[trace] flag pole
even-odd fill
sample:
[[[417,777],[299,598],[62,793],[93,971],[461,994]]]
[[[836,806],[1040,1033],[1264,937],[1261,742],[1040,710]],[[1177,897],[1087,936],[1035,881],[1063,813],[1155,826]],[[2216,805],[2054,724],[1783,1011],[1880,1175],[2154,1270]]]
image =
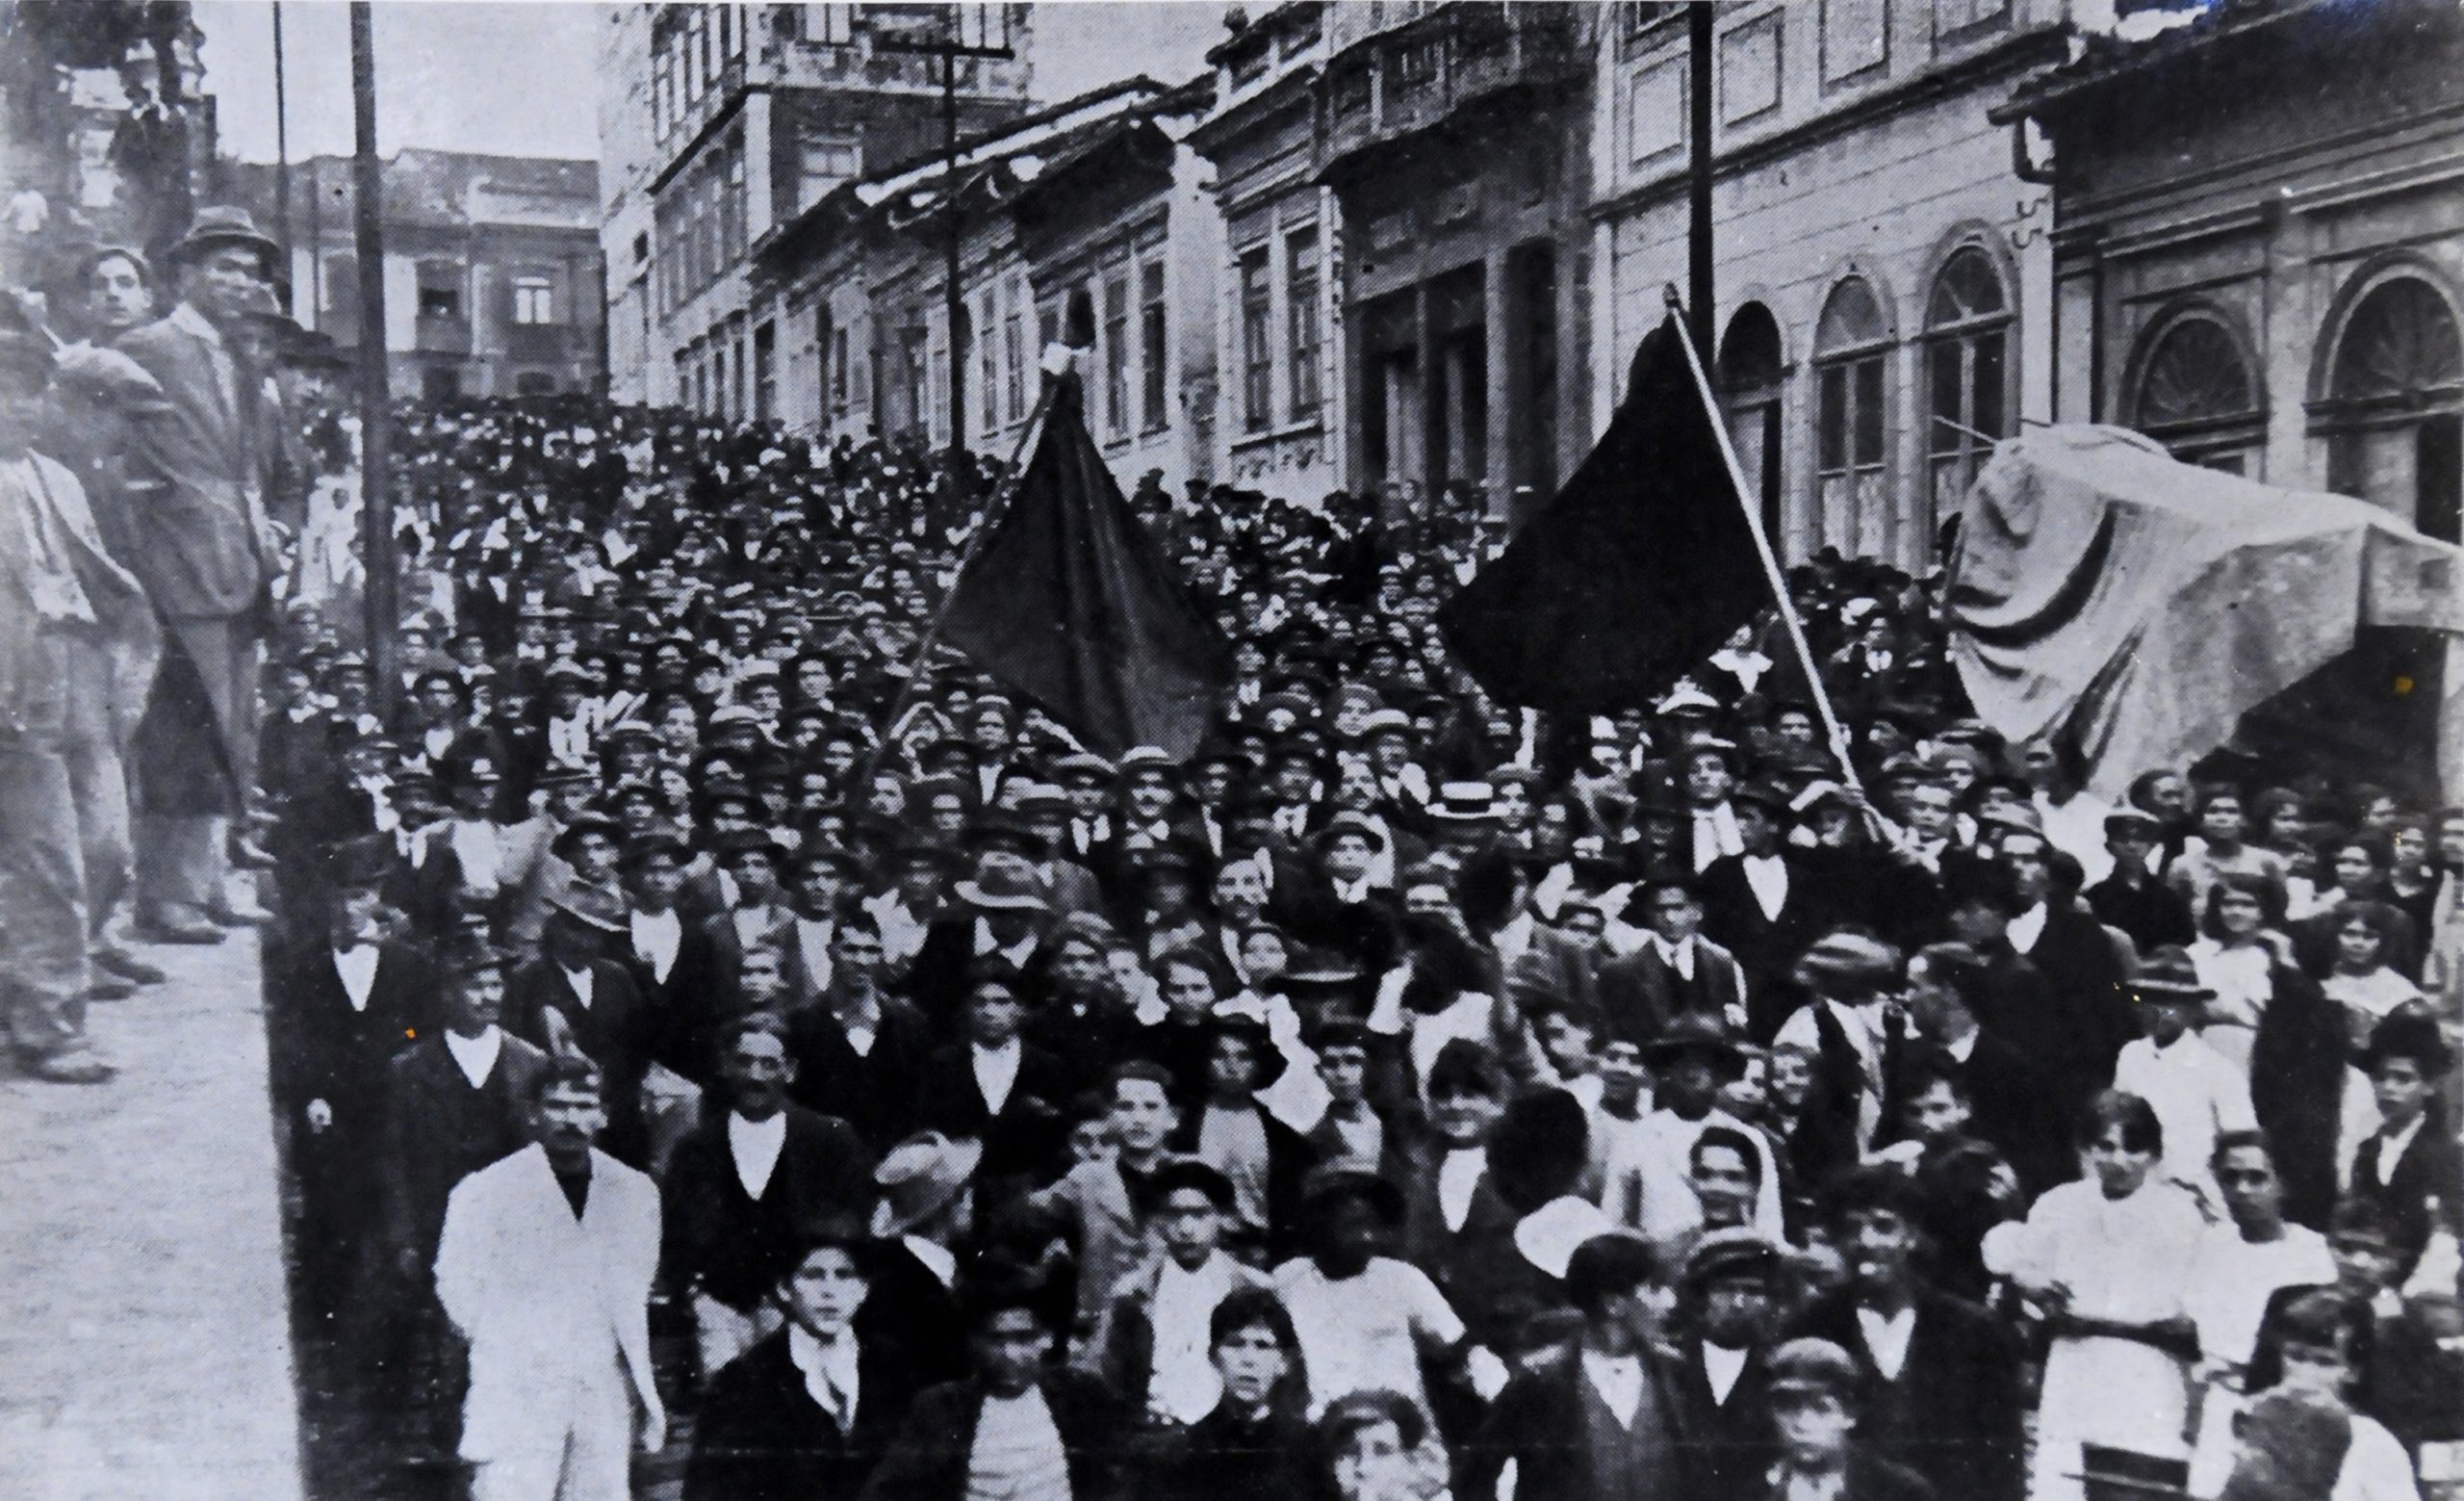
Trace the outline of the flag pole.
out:
[[[1861,797],[1863,789],[1853,763],[1846,733],[1830,700],[1757,506],[1753,504],[1730,434],[1712,394],[1701,359],[1687,332],[1683,305],[1673,284],[1664,286],[1664,300],[1705,409],[1790,641],[1805,673],[1810,695],[1822,721],[1833,751],[1850,787]]]
[[[907,682],[883,721],[882,738],[872,749],[864,765],[863,782],[869,785],[888,745],[888,738],[909,709],[924,672],[943,634],[949,598],[978,555],[1016,489],[1015,475],[1022,458],[1040,438],[1057,379],[1046,379],[1009,463],[1014,479],[1007,487],[995,486],[984,508],[930,625],[912,657]]]

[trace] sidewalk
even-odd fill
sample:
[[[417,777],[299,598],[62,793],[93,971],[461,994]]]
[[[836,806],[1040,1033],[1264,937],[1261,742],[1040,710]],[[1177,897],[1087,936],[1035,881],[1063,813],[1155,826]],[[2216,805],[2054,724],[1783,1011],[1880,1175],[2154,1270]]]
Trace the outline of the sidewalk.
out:
[[[129,1000],[93,1007],[90,1024],[102,1049],[123,1069],[115,1082],[91,1089],[32,1083],[0,1066],[0,1495],[15,1501],[299,1501],[299,1451],[275,1152],[269,1111],[258,940],[244,932],[214,947],[146,949],[172,977]]]

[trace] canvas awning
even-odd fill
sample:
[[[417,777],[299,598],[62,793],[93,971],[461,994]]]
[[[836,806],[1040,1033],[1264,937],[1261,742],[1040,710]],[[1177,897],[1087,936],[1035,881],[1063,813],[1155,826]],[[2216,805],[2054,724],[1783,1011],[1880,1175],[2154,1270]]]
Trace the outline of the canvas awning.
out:
[[[2226,741],[2245,712],[2351,649],[2359,627],[2396,625],[2464,634],[2464,549],[2426,537],[2393,514],[2348,496],[2291,491],[2177,461],[2146,436],[2108,427],[2052,426],[2003,442],[1967,494],[1946,593],[1954,661],[1981,718],[2015,742],[2060,731],[2083,755],[2091,792],[2118,801],[2139,770],[2186,764]]]

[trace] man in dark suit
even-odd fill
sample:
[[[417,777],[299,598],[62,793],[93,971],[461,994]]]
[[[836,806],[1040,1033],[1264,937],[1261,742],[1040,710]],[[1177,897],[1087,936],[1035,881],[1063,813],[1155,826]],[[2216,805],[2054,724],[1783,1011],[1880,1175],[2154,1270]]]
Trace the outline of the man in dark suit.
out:
[[[1636,952],[1603,964],[1597,980],[1601,1003],[1612,1036],[1648,1045],[1677,1015],[1703,1011],[1741,1033],[1746,1021],[1744,973],[1734,954],[1700,934],[1704,912],[1689,883],[1672,880],[1651,884],[1643,893],[1643,917],[1651,936]]]
[[[1654,1342],[1655,1318],[1646,1294],[1656,1279],[1652,1247],[1638,1234],[1616,1232],[1595,1237],[1576,1249],[1566,1267],[1566,1291],[1583,1323],[1577,1342],[1513,1378],[1491,1409],[1478,1438],[1468,1449],[1459,1493],[1471,1501],[1493,1501],[1503,1466],[1516,1465],[1515,1494],[1576,1501],[1622,1501],[1629,1497],[1674,1497],[1686,1494],[1689,1478],[1671,1370]]]
[[[1353,814],[1337,814],[1309,841],[1317,857],[1314,870],[1300,882],[1277,881],[1273,908],[1294,937],[1313,946],[1336,952],[1373,974],[1381,974],[1394,964],[1400,947],[1401,909],[1394,891],[1371,886],[1372,864],[1386,845],[1386,838],[1376,825]]]
[[[1122,1419],[1117,1404],[1098,1379],[1070,1368],[1046,1365],[1053,1335],[1041,1317],[1041,1292],[1022,1279],[996,1278],[979,1286],[970,1299],[969,1317],[976,1369],[970,1378],[924,1390],[911,1408],[905,1424],[863,1489],[864,1501],[961,1501],[971,1495],[1000,1494],[1095,1501],[1113,1494]]]
[[[1753,1494],[1776,1456],[1767,1360],[1784,1253],[1755,1230],[1739,1229],[1711,1231],[1695,1243],[1681,1272],[1679,1331],[1659,1352],[1670,1373],[1676,1430],[1688,1453],[1688,1473],[1704,1501],[1731,1501]]]
[[[959,1297],[975,1218],[970,1185],[982,1155],[982,1145],[970,1139],[952,1140],[927,1130],[906,1139],[885,1153],[873,1176],[880,1194],[869,1229],[878,1249],[869,1270],[870,1293],[859,1323],[861,1333],[895,1341],[911,1359],[919,1387],[961,1379],[967,1371],[967,1329]]]
[[[1801,854],[1783,846],[1788,816],[1788,798],[1777,788],[1749,784],[1730,796],[1742,851],[1713,859],[1697,880],[1705,911],[1704,929],[1735,956],[1747,978],[1751,1036],[1758,1041],[1769,1040],[1793,1007],[1786,985],[1794,963],[1817,934],[1819,898]]]
[[[831,942],[832,981],[817,998],[789,1015],[787,1038],[795,1073],[790,1096],[803,1106],[848,1121],[871,1149],[885,1151],[904,1134],[913,1114],[917,1085],[935,1048],[929,1024],[913,1006],[880,988],[885,945],[872,914],[854,907],[836,919]]]
[[[1049,901],[1022,861],[1007,855],[986,856],[974,877],[955,883],[959,906],[933,921],[902,982],[903,992],[935,1026],[937,1036],[954,1039],[963,1034],[965,1002],[972,975],[984,965],[1007,970],[1022,998],[1033,989],[1027,978],[1048,925]]]
[[[2100,1029],[2068,1007],[2039,967],[2015,949],[2008,936],[2013,920],[2025,907],[2008,866],[1972,856],[1945,862],[1944,899],[1947,921],[1954,936],[1977,953],[1986,968],[1967,999],[1984,1033],[2004,1043],[2040,1072],[2050,1106],[2064,1123],[2075,1120],[2096,1089],[2102,1045]]]
[[[2019,1344],[2013,1331],[1982,1307],[1943,1294],[1924,1282],[1917,1272],[1920,1211],[1912,1183],[1891,1167],[1855,1169],[1837,1188],[1833,1206],[1835,1241],[1848,1260],[1850,1281],[1799,1314],[1792,1334],[1825,1340],[1849,1353],[1858,1370],[1859,1439],[1868,1451],[1921,1474],[1939,1495],[1977,1501],[2018,1501],[2026,1489],[2024,1420],[2027,1407]]]
[[[2357,1063],[2371,1081],[2381,1119],[2379,1129],[2359,1145],[2353,1160],[2348,1195],[2374,1200],[2385,1214],[2400,1249],[2408,1257],[2420,1255],[2434,1229],[2457,1231],[2464,1200],[2455,1186],[2464,1179],[2464,1166],[2451,1129],[2429,1114],[2427,1104],[2454,1063],[2436,1019],[2419,1005],[2406,1005],[2381,1019]]]
[[[966,1005],[967,1040],[937,1049],[926,1064],[916,1089],[915,1119],[921,1125],[950,1137],[980,1141],[985,1149],[977,1178],[979,1197],[990,1203],[1004,1202],[1051,1178],[1064,1132],[1061,1106],[1067,1101],[1069,1074],[1059,1060],[1020,1039],[1024,1009],[1019,988],[995,958],[973,978]]]
[[[797,1256],[801,1226],[821,1215],[854,1216],[871,1205],[873,1158],[848,1123],[787,1102],[794,1072],[783,1022],[772,1014],[757,1012],[730,1023],[720,1050],[727,1108],[706,1110],[704,1121],[677,1146],[663,1187],[663,1265],[670,1283],[691,1296],[705,1373],[714,1373],[777,1326],[769,1296]]]
[[[449,945],[436,964],[440,1016],[390,1062],[383,1161],[386,1237],[398,1270],[424,1281],[433,1261],[448,1197],[463,1177],[528,1145],[531,1089],[547,1066],[545,1055],[529,1043],[503,1033],[500,1024],[504,996],[504,954],[474,936]]]
[[[2114,862],[2111,873],[2084,893],[2089,910],[2098,921],[2125,933],[2142,952],[2166,945],[2188,945],[2198,938],[2188,900],[2158,876],[2151,863],[2163,845],[2164,828],[2159,818],[2136,808],[2123,808],[2105,817],[2106,847]]]
[[[714,1032],[725,1008],[715,991],[719,983],[717,952],[707,934],[677,907],[690,852],[673,837],[655,835],[631,841],[623,854],[622,873],[626,897],[627,939],[615,946],[650,1014],[653,1059],[683,1078],[702,1083],[711,1076]]]
[[[514,1030],[552,1055],[580,1053],[597,1065],[604,1076],[603,1100],[609,1119],[602,1149],[629,1164],[643,1160],[642,1083],[649,1066],[655,1019],[643,1004],[625,966],[604,954],[627,931],[620,914],[596,892],[573,892],[549,913],[543,931],[541,956],[513,972],[507,983],[507,1011]]]
[[[121,336],[116,347],[154,378],[156,390],[132,404],[126,485],[130,566],[167,626],[164,661],[136,739],[134,761],[141,809],[138,905],[141,920],[162,937],[193,936],[218,919],[239,919],[224,895],[227,834],[256,785],[258,662],[268,586],[280,566],[265,494],[270,436],[281,419],[265,372],[246,359],[234,336],[244,309],[265,285],[279,248],[237,208],[209,207],[170,253],[182,298],[169,316]]]
[[[2075,1047],[2077,1084],[2091,1092],[2109,1086],[2119,1051],[2138,1035],[2139,1023],[2122,986],[2123,968],[2114,941],[2101,922],[2079,905],[2078,862],[2052,847],[2040,831],[2025,825],[2036,816],[2033,806],[2021,805],[2003,815],[2018,821],[1994,830],[1993,844],[2012,875],[2023,907],[2005,931],[2012,947],[2043,973],[2060,1005],[2081,1035]]]
[[[271,1085],[289,1134],[301,1194],[303,1274],[314,1307],[330,1309],[341,1304],[351,1258],[374,1245],[380,1198],[372,1175],[384,1127],[391,1059],[430,1022],[433,974],[424,956],[408,943],[386,936],[375,887],[377,867],[366,860],[337,866],[321,929],[277,970],[271,986]]]
[[[454,1359],[442,1309],[435,1301],[432,1270],[449,1195],[460,1180],[530,1144],[530,1107],[548,1061],[536,1048],[500,1030],[505,956],[475,933],[449,944],[438,961],[440,1024],[420,1027],[420,1037],[392,1059],[379,1173],[391,1279],[367,1311],[378,1326],[345,1343],[380,1365],[387,1392],[400,1394],[405,1411],[425,1416],[450,1406],[439,1390]]]
[[[878,1248],[862,1234],[860,1222],[824,1216],[800,1229],[798,1254],[766,1293],[784,1317],[784,1327],[767,1335],[712,1377],[703,1396],[681,1490],[685,1501],[854,1501],[903,1421],[915,1390],[913,1366],[897,1348],[858,1329],[857,1317],[868,1300]]]

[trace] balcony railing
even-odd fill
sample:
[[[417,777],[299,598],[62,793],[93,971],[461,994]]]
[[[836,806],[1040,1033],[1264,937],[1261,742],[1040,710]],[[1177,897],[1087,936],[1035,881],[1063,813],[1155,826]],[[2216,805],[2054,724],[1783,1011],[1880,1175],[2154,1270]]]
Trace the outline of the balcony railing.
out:
[[[1432,128],[1458,111],[1494,96],[1525,89],[1538,90],[1573,81],[1582,69],[1578,31],[1583,7],[1462,1],[1442,7],[1393,5],[1379,8],[1392,21],[1381,30],[1365,26],[1366,16],[1355,14],[1348,29],[1349,43],[1327,72],[1318,156],[1321,169],[1358,152]]]
[[[459,316],[438,316],[424,314],[416,320],[415,332],[416,349],[423,352],[468,354],[472,348],[472,331],[469,319]]]

